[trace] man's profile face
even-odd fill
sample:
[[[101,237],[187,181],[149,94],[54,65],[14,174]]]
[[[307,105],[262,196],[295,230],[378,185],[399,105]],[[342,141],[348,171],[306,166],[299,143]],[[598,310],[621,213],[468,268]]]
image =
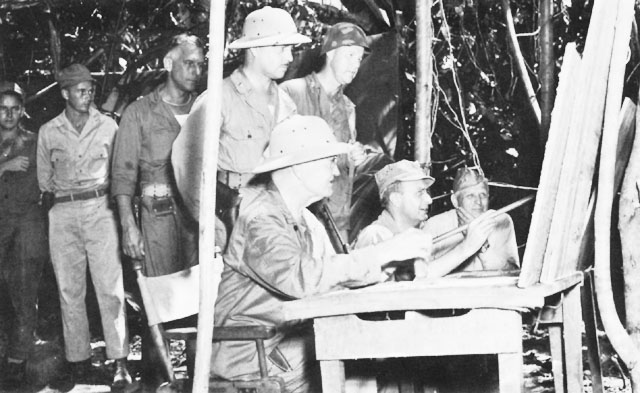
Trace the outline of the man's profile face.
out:
[[[0,95],[0,130],[11,130],[15,129],[18,125],[20,119],[24,113],[24,109],[22,104],[19,99],[11,95]]]
[[[93,103],[95,90],[94,89],[94,83],[90,81],[84,81],[62,90],[62,94],[66,101],[68,106],[80,113],[88,113],[92,103]]]
[[[333,157],[325,158],[301,164],[294,166],[294,170],[304,186],[314,196],[319,200],[323,198],[331,196],[333,192],[333,182],[335,177],[340,175],[337,165],[337,157]]]
[[[341,46],[329,52],[327,60],[329,61],[329,65],[336,80],[341,85],[347,85],[353,81],[357,73],[364,55],[364,48],[359,46]]]
[[[285,45],[283,46],[271,46],[255,48],[250,49],[253,53],[255,57],[255,62],[262,74],[267,77],[273,80],[278,80],[284,77],[289,65],[293,59],[291,45]]]
[[[457,208],[461,208],[465,210],[474,218],[479,216],[488,210],[489,202],[489,191],[487,186],[483,183],[480,183],[473,186],[460,190],[455,193],[455,199],[457,202]]]
[[[428,192],[427,180],[423,179],[422,180],[408,181],[401,182],[400,185],[398,204],[400,213],[404,215],[407,220],[414,222],[416,226],[428,218],[428,209],[432,202],[432,200]]]
[[[203,72],[204,62],[204,55],[203,50],[195,45],[185,44],[178,46],[172,57],[171,69],[169,73],[169,76],[178,88],[185,92],[191,92],[195,91]]]

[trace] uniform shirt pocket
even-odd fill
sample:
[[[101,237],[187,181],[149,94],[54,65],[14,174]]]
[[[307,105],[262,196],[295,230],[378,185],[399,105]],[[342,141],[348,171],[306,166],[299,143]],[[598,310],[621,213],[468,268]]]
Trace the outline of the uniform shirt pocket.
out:
[[[53,149],[51,156],[51,159],[54,172],[54,176],[59,180],[70,181],[74,179],[76,175],[74,162],[70,154],[65,151],[57,149]]]

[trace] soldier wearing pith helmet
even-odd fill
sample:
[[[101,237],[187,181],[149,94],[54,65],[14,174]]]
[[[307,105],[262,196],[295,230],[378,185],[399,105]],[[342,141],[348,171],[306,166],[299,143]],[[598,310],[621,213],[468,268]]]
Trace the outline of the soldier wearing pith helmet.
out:
[[[238,190],[246,186],[254,176],[252,169],[257,166],[275,125],[296,113],[296,107],[290,98],[275,82],[283,77],[292,59],[292,46],[310,42],[309,38],[299,33],[292,17],[284,10],[267,6],[250,13],[245,20],[241,37],[229,44],[228,48],[244,50],[244,63],[223,81],[217,181],[229,188]],[[185,203],[195,218],[199,217],[200,173],[196,168],[201,168],[205,125],[206,92],[199,97],[173,146],[172,158],[176,182]],[[223,244],[227,235],[219,233],[216,244]],[[216,230],[222,229],[222,225],[218,225]]]

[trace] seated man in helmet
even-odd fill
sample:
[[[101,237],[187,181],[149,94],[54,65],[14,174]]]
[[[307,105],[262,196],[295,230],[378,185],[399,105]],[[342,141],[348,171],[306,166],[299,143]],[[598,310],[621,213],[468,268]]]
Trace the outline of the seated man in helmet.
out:
[[[467,224],[487,211],[489,203],[489,190],[488,181],[480,171],[469,168],[460,168],[457,173],[453,185],[453,192],[451,199],[454,209],[432,217],[427,220],[425,228],[434,237],[463,225]],[[504,270],[519,270],[520,263],[513,224],[511,217],[506,214],[501,214],[495,220],[496,224],[488,234],[486,242],[459,266],[455,271]],[[433,259],[444,255],[463,241],[464,236],[462,233],[445,240],[434,246]]]
[[[231,235],[224,259],[225,263],[215,307],[215,321],[220,326],[259,325],[276,326],[279,330],[275,337],[265,342],[269,375],[282,376],[287,392],[319,392],[318,369],[313,352],[313,336],[309,325],[300,321],[285,321],[280,307],[288,301],[342,288],[372,284],[383,280],[382,268],[391,261],[428,256],[432,241],[426,232],[411,228],[377,245],[356,250],[349,254],[335,254],[324,228],[306,207],[313,203],[332,194],[334,177],[338,176],[337,157],[349,151],[349,144],[338,143],[328,124],[319,117],[296,115],[275,126],[270,138],[270,143],[265,153],[266,159],[252,172],[268,175],[270,179],[266,185],[253,185],[245,188],[238,219]],[[214,343],[212,375],[234,380],[256,378],[259,368],[255,345],[251,342],[226,341]]]

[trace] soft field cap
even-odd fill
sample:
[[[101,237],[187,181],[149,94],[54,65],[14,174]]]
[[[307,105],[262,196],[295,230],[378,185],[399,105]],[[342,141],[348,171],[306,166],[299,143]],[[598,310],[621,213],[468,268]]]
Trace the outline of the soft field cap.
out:
[[[466,167],[458,169],[458,170],[454,179],[453,186],[453,193],[478,185],[479,184],[483,184],[488,188],[488,180],[484,176],[479,170],[472,168]]]
[[[321,117],[294,115],[275,126],[271,135],[269,145],[264,153],[264,160],[252,173],[265,173],[295,165],[347,153],[350,149],[350,145],[338,142],[328,124]]]
[[[358,46],[362,47],[366,50],[369,48],[366,35],[360,27],[354,24],[346,22],[340,22],[332,26],[328,29],[323,41],[321,50],[321,54],[325,54],[325,53],[343,46]]]
[[[256,47],[287,45],[294,45],[312,42],[310,38],[298,33],[297,28],[293,19],[288,13],[282,9],[267,6],[250,13],[246,18],[244,22],[242,36],[227,46],[230,49],[244,49]]]
[[[384,193],[389,186],[397,182],[424,180],[427,180],[427,187],[430,187],[434,183],[435,179],[425,173],[418,163],[414,161],[402,160],[383,167],[380,171],[375,174],[376,182],[378,186],[380,197]]]
[[[56,74],[56,79],[60,87],[63,89],[74,86],[79,83],[87,81],[95,82],[94,78],[91,75],[90,71],[83,65],[76,63],[63,69]]]

